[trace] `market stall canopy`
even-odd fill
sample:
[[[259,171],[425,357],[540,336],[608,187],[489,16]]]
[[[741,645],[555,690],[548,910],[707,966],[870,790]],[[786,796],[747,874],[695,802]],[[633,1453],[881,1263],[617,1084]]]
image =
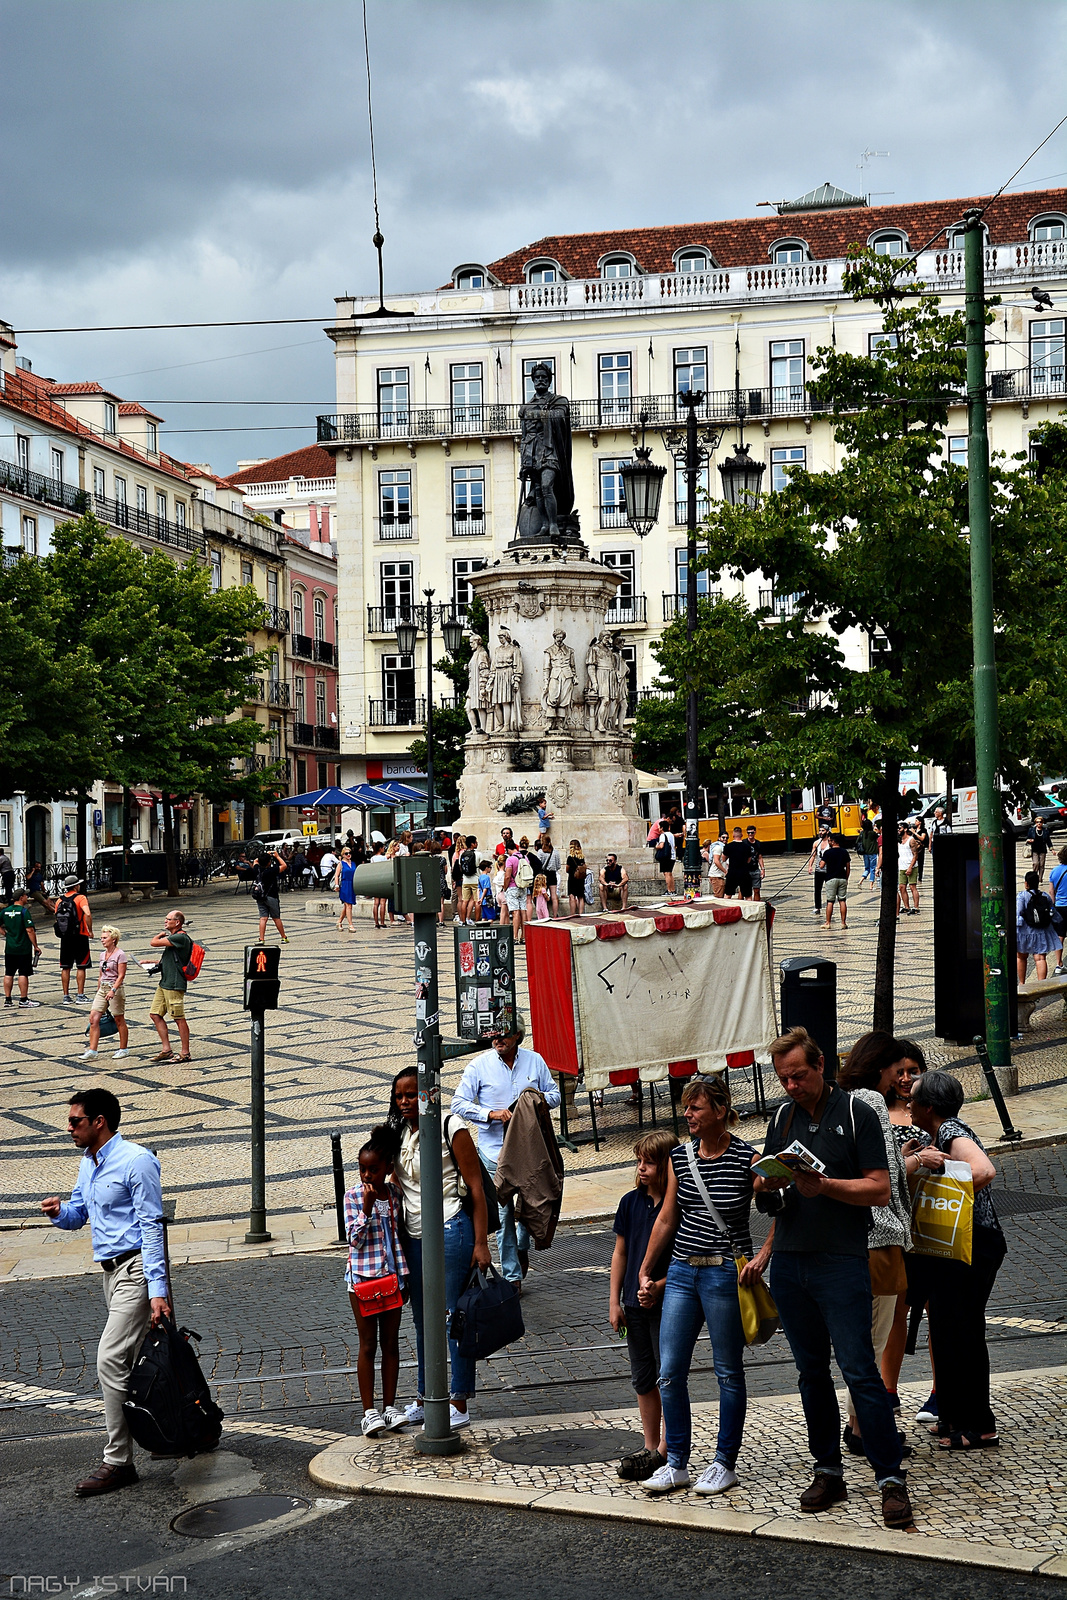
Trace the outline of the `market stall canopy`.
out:
[[[270,801],[274,806],[313,808],[352,808],[360,804],[350,791],[336,787],[329,787]]]
[[[378,791],[385,793],[392,797],[392,803],[425,803],[427,799],[426,791],[398,781],[389,781],[375,785]]]

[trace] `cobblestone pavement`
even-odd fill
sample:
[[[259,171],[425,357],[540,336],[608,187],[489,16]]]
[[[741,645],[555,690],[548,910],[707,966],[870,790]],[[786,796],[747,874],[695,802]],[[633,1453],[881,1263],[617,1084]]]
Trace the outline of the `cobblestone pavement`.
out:
[[[147,1015],[155,981],[133,966],[127,981],[132,1054],[117,1064],[105,1048],[91,1069],[77,1059],[86,1043],[87,1009],[60,1006],[57,946],[43,926],[44,959],[30,991],[44,1003],[38,1012],[0,1011],[0,1101],[9,1134],[0,1153],[0,1224],[33,1222],[40,1195],[68,1191],[76,1169],[64,1131],[67,1098],[72,1088],[92,1078],[115,1090],[124,1104],[124,1132],[160,1151],[166,1193],[177,1201],[177,1222],[238,1219],[248,1206],[248,1019],[240,1008],[243,945],[257,936],[257,906],[224,882],[182,898],[192,929],[210,953],[188,1000],[194,1062],[184,1066],[151,1064],[158,1045]],[[291,942],[283,951],[282,1009],[267,1018],[268,1207],[274,1218],[333,1210],[329,1133],[342,1128],[350,1163],[355,1139],[383,1114],[390,1078],[412,1056],[412,946],[406,924],[376,932],[368,918],[357,919],[357,933],[338,932],[332,918],[306,914],[302,895],[289,894],[282,903]],[[774,956],[827,954],[838,963],[840,1048],[869,1026],[876,925],[876,896],[854,886],[848,929],[827,934],[811,915],[810,882],[797,858],[769,857],[766,891],[778,908],[774,931]],[[897,1030],[920,1039],[934,1061],[967,1070],[972,1053],[936,1042],[932,1033],[932,920],[927,903],[922,916],[902,921],[898,941]],[[1067,1082],[1067,1031],[1059,1004],[1037,1011],[1034,1028],[1015,1048],[1022,1084]],[[570,1173],[625,1166],[637,1128],[626,1090],[610,1091],[600,1119],[605,1138],[599,1154],[586,1144],[566,1159]],[[107,895],[96,903],[96,919],[117,921],[130,956],[147,956],[147,939],[161,928],[167,902],[116,907]],[[444,927],[440,943],[444,1026],[454,1023],[448,997],[453,945],[451,927]],[[752,1098],[747,1073],[734,1086],[739,1101]],[[574,1120],[587,1130],[589,1113],[580,1095]],[[520,950],[516,980],[525,1005],[525,970]],[[446,1090],[457,1082],[462,1061],[445,1071]],[[1025,1095],[1012,1103],[1022,1117]]]

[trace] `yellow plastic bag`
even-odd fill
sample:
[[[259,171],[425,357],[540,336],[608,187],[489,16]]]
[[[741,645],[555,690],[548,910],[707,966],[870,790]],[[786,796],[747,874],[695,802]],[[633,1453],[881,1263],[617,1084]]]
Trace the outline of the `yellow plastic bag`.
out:
[[[757,1345],[766,1343],[780,1327],[779,1317],[774,1300],[761,1280],[757,1280],[753,1285],[743,1286],[740,1282],[741,1271],[747,1264],[747,1258],[742,1255],[734,1258],[738,1273],[738,1299],[746,1345]]]
[[[965,1162],[946,1161],[942,1172],[924,1174],[913,1186],[911,1229],[914,1253],[927,1256],[971,1263],[974,1194],[971,1170]]]

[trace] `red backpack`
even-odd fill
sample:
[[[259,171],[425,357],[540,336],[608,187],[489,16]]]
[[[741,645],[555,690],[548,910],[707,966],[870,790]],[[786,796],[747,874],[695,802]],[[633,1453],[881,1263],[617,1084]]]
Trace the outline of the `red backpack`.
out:
[[[188,961],[180,968],[187,981],[194,981],[200,973],[206,954],[205,947],[194,941],[191,946],[191,951]]]

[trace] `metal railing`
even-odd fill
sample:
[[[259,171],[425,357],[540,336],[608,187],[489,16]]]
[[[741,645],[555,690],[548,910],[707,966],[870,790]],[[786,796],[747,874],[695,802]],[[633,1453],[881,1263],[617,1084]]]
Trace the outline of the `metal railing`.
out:
[[[665,623],[687,614],[687,593],[669,594],[665,592],[662,596],[663,619]],[[698,592],[698,607],[701,601],[713,601],[719,599],[720,595],[717,589]]]
[[[188,525],[182,526],[166,518],[161,518],[131,506],[125,501],[94,495],[92,499],[93,510],[103,520],[116,527],[182,550],[203,554],[206,547],[202,531]]]
[[[312,637],[301,633],[292,633],[291,638],[292,655],[309,660],[314,659],[314,641]]]
[[[336,661],[336,649],[334,643],[317,637],[314,641],[314,658],[316,662],[334,665]]]
[[[790,594],[784,595],[778,594],[772,589],[759,589],[759,609],[769,611],[777,618],[787,618],[793,616],[801,598],[799,594]]]
[[[399,621],[415,621],[418,627],[425,628],[425,605],[401,604],[392,607],[368,606],[368,615],[367,632],[372,633],[393,633]]]
[[[674,702],[677,697],[672,691],[647,687],[628,691],[628,697],[627,716],[631,718],[635,716],[639,705],[645,701]]]
[[[454,536],[480,536],[488,533],[488,526],[483,507],[475,507],[468,510],[462,509],[454,509],[452,515],[452,531]]]
[[[643,624],[647,621],[647,597],[643,594],[634,594],[626,597],[621,597],[610,603],[607,609],[605,620],[610,624],[626,625]]]
[[[601,504],[599,509],[600,515],[600,524],[601,529],[610,528],[625,528],[629,526],[625,504]]]
[[[310,747],[314,745],[315,725],[302,721],[296,721],[291,725],[290,736],[290,743],[294,746],[303,746]]]
[[[414,536],[414,523],[410,512],[402,512],[398,514],[381,514],[378,520],[378,539],[382,541],[410,541]]]
[[[319,724],[314,731],[314,744],[317,749],[334,750],[339,749],[339,735],[337,729]]]
[[[370,700],[369,705],[369,723],[371,727],[391,727],[420,726],[425,723],[425,699]]]
[[[288,633],[290,629],[290,613],[288,609],[269,604],[266,608],[267,618],[264,626],[271,632]]]
[[[288,707],[290,703],[290,684],[278,680],[269,680],[267,687],[267,703],[272,706],[281,707]]]
[[[80,515],[90,509],[90,497],[86,491],[69,485],[59,479],[39,474],[17,464],[0,460],[0,487],[35,501],[59,507]]]

